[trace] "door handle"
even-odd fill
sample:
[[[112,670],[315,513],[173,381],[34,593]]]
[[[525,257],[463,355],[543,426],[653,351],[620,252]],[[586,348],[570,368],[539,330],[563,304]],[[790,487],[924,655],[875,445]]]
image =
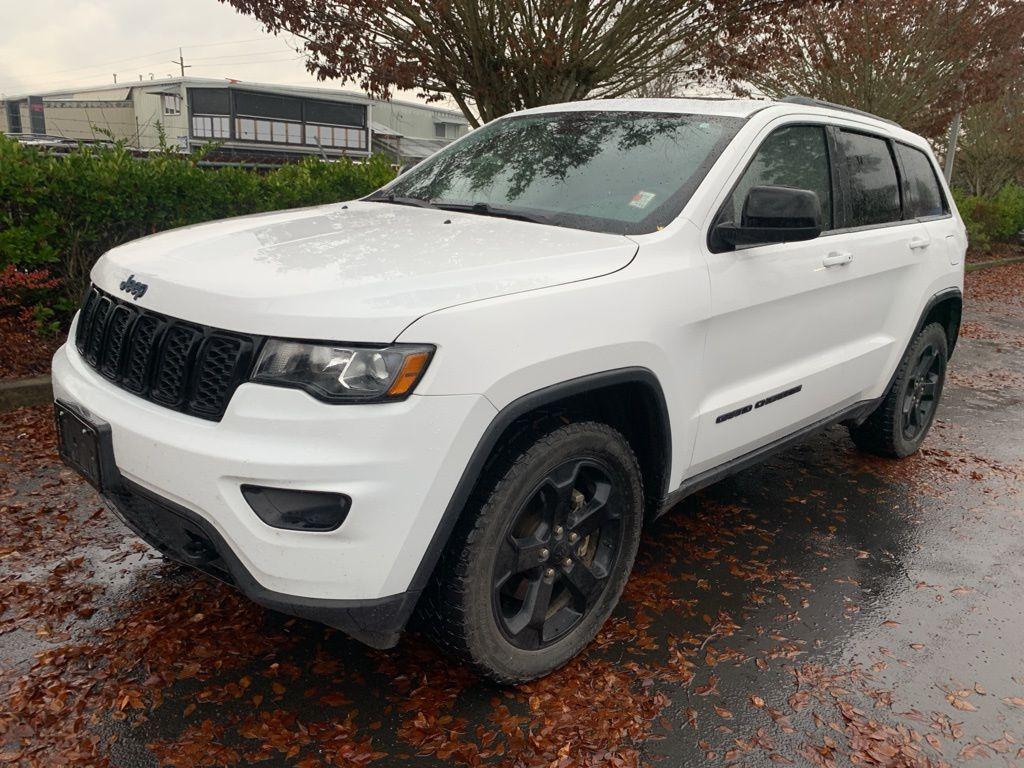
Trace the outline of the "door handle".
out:
[[[831,252],[823,258],[822,263],[824,267],[828,268],[847,265],[851,263],[853,259],[852,253],[846,252]]]
[[[910,250],[918,250],[928,248],[930,245],[930,240],[926,238],[920,237],[910,239],[909,244]]]

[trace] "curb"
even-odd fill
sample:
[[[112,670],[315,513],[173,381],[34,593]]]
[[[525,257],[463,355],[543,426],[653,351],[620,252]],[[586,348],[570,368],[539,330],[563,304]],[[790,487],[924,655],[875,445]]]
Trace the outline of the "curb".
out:
[[[50,375],[40,375],[4,381],[0,381],[0,412],[10,411],[20,407],[52,403],[53,395]]]
[[[968,272],[994,267],[1024,262],[1024,256],[1018,256],[1004,259],[981,262],[970,263],[965,266],[965,271]]]

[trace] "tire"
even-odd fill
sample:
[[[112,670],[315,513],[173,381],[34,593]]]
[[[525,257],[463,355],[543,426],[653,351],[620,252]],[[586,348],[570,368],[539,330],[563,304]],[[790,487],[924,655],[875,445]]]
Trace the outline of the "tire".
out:
[[[948,357],[948,343],[945,329],[937,322],[924,327],[913,340],[902,359],[893,383],[880,405],[862,424],[849,427],[850,436],[857,447],[863,451],[884,457],[903,458],[916,452],[925,438],[933,422],[943,389]]]
[[[631,447],[621,434],[603,423],[584,422],[554,425],[513,441],[488,465],[442,557],[433,580],[420,605],[419,620],[435,643],[499,684],[513,684],[538,678],[560,667],[581,651],[596,635],[618,601],[632,567],[640,539],[644,506],[640,468]]]

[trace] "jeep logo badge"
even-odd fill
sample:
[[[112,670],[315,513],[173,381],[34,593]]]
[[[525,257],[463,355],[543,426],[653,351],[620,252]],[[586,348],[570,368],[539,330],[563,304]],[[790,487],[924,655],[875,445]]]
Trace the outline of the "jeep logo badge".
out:
[[[119,288],[123,291],[133,296],[136,301],[145,294],[148,288],[147,284],[135,280],[134,273],[125,280],[121,282]]]

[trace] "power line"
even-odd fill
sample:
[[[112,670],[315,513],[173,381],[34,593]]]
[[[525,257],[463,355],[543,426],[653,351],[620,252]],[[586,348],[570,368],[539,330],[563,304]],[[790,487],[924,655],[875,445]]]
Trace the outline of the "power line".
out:
[[[278,50],[273,50],[245,53],[227,54],[227,55],[207,57],[192,57],[189,61],[198,62],[202,62],[217,61],[226,59],[252,56],[269,55],[277,55],[282,54],[286,51]],[[292,48],[287,52],[295,52]]]
[[[214,68],[229,67],[234,68],[242,66],[249,66],[257,64],[272,63],[280,63],[292,61],[297,61],[306,58],[304,55],[298,55],[282,58],[266,59],[251,61],[247,61],[231,63],[221,63],[201,64],[193,65],[197,68],[203,68],[207,69]]]

